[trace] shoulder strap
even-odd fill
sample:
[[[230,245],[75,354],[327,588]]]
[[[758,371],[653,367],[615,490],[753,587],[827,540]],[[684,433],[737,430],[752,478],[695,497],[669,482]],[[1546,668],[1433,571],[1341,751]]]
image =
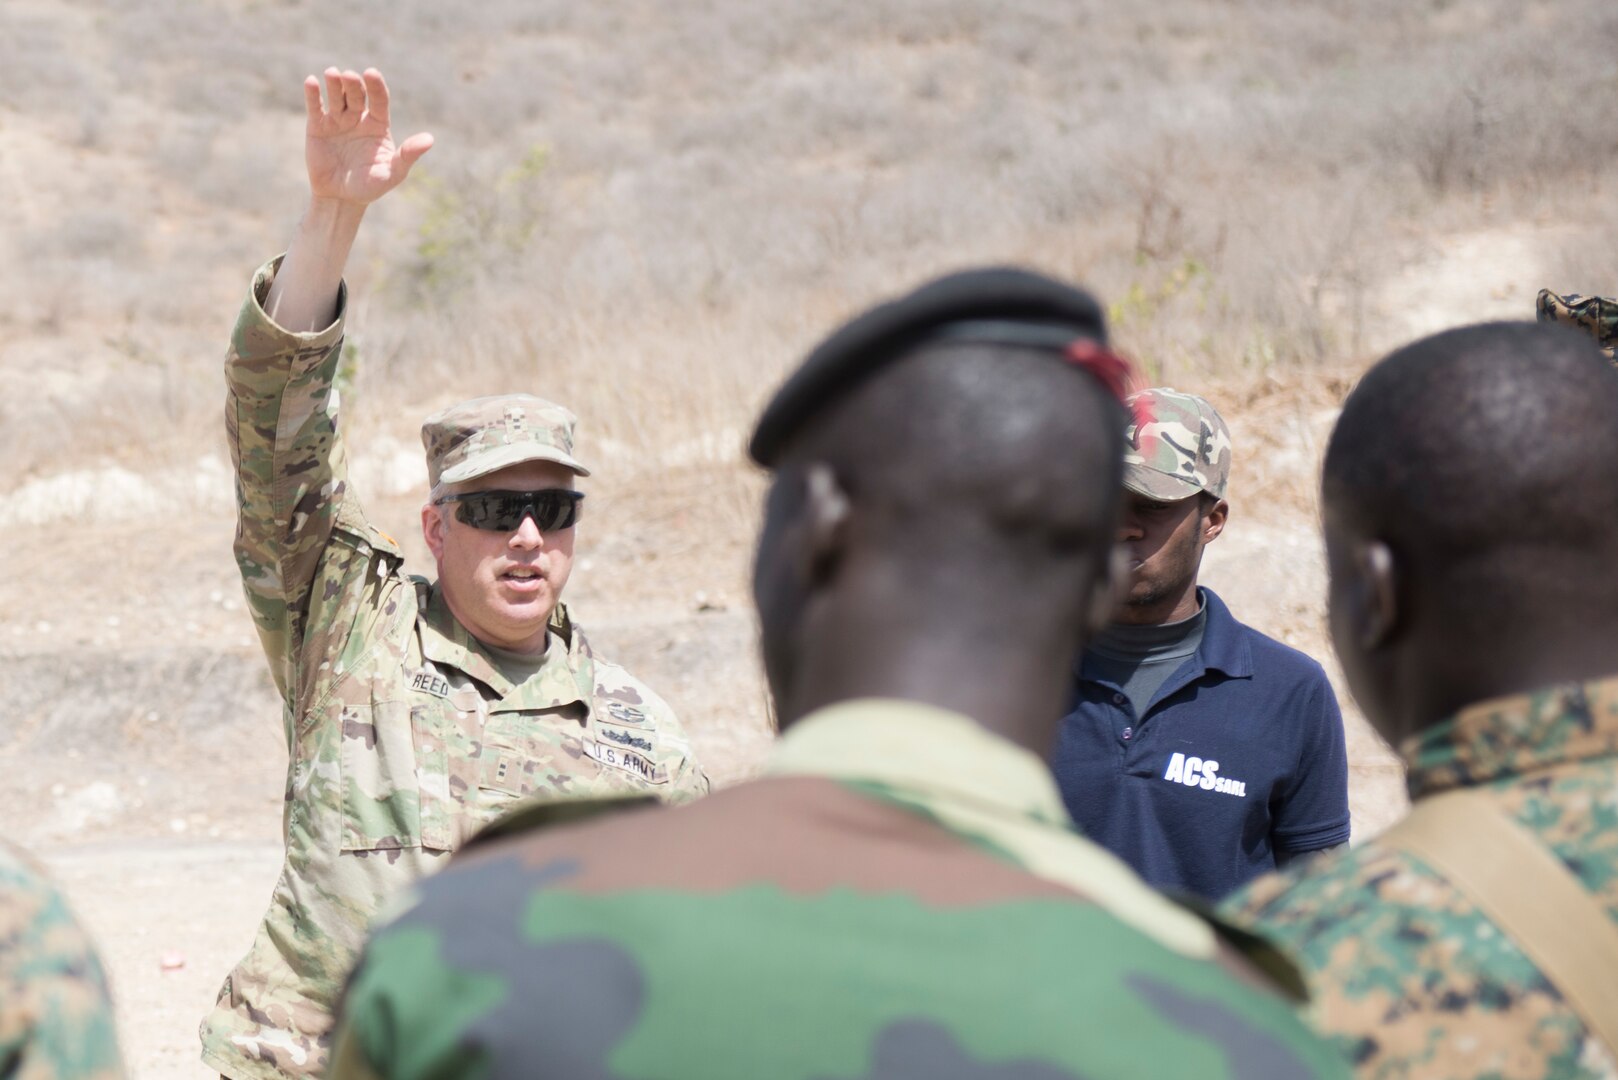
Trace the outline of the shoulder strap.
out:
[[[1564,863],[1531,833],[1479,792],[1455,791],[1419,800],[1408,817],[1388,831],[1378,842],[1413,855],[1436,870],[1480,908],[1531,959],[1593,1034],[1613,1050],[1618,1050],[1618,924]]]

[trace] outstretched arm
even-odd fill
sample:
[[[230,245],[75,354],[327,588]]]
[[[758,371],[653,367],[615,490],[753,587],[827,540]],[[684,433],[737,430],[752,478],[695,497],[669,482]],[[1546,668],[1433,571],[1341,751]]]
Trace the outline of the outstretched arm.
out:
[[[306,156],[310,182],[310,206],[283,261],[260,269],[237,323],[225,364],[227,437],[236,471],[239,514],[235,550],[250,608],[278,688],[296,709],[306,687],[302,660],[312,633],[340,634],[343,615],[330,607],[352,603],[377,545],[367,538],[358,502],[347,492],[345,457],[337,422],[338,402],[334,382],[342,345],[341,284],[344,264],[366,207],[402,181],[412,164],[431,146],[431,136],[417,135],[395,147],[389,131],[387,86],[377,71],[343,73],[330,69],[325,73],[326,105],[322,108],[320,80],[312,77],[303,85],[308,113]],[[346,515],[351,542],[332,546],[339,518]],[[324,642],[310,646],[317,655]]]
[[[389,91],[381,73],[372,67],[361,74],[332,67],[324,73],[326,100],[322,106],[321,79],[311,75],[304,83],[307,118],[305,151],[311,199],[264,304],[269,317],[282,328],[297,333],[317,331],[329,326],[335,318],[339,287],[350,250],[367,206],[402,182],[415,162],[432,147],[433,136],[421,132],[395,145],[390,128]]]

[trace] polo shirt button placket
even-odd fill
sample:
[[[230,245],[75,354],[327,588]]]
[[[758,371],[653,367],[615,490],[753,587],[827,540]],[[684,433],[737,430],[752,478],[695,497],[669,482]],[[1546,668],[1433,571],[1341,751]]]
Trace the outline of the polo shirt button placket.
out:
[[[1129,711],[1131,720],[1133,720],[1133,711],[1128,702],[1128,698],[1124,693],[1116,691],[1112,694],[1112,703],[1118,707]],[[1127,745],[1134,735],[1134,723],[1129,723],[1118,731],[1121,742]]]

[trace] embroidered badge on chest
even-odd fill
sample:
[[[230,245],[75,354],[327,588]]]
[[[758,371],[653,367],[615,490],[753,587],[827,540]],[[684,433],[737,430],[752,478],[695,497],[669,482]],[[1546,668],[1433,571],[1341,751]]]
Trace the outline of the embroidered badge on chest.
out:
[[[598,734],[602,737],[621,745],[651,752],[654,748],[652,742],[648,739],[632,732],[619,730],[608,727],[603,727]]]
[[[657,765],[647,756],[629,748],[586,739],[582,747],[588,756],[603,766],[628,773],[649,784],[665,784],[669,779],[667,769]]]
[[[447,698],[452,690],[452,685],[437,672],[430,668],[423,668],[412,677],[411,684],[412,691],[426,694],[440,698]]]
[[[644,723],[646,719],[645,713],[636,707],[615,701],[606,701],[606,711],[611,718],[621,723],[639,725]]]

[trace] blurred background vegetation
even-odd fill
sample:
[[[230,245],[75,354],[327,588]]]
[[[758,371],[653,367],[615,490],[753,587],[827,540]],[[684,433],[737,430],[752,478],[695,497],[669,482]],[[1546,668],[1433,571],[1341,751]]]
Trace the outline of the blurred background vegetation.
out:
[[[419,412],[460,394],[521,387],[566,400],[586,419],[586,437],[640,465],[667,451],[734,458],[752,410],[788,364],[838,317],[928,275],[971,262],[1021,261],[1087,282],[1109,303],[1119,339],[1158,381],[1361,365],[1408,333],[1497,313],[1528,315],[1534,289],[1618,290],[1618,201],[1608,176],[1618,155],[1618,8],[1595,0],[1362,0],[1341,6],[1261,0],[1170,0],[1145,6],[1034,0],[830,0],[744,4],[500,0],[453,6],[424,0],[104,2],[17,0],[0,13],[0,188],[9,224],[0,238],[0,452],[13,479],[60,469],[64,427],[75,458],[183,461],[217,446],[218,355],[250,270],[282,245],[302,206],[300,80],[328,64],[381,67],[395,91],[397,133],[431,130],[439,142],[406,188],[374,211],[354,263],[353,373],[358,422],[409,431]],[[1455,248],[1481,279],[1454,283]]]

